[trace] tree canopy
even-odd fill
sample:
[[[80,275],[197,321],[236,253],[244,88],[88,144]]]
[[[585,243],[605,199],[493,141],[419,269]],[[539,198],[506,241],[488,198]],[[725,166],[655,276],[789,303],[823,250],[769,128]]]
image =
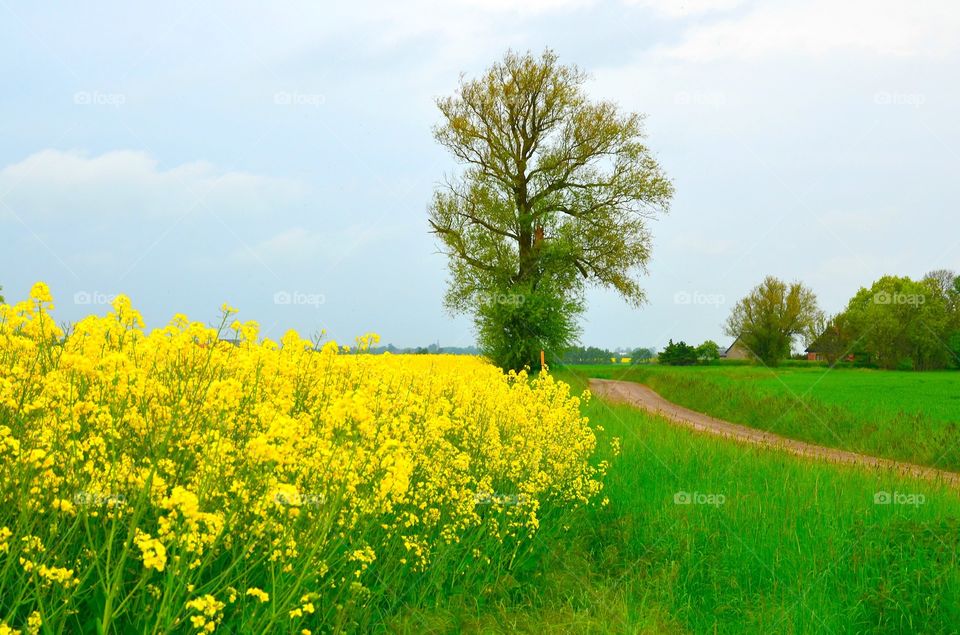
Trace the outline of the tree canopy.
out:
[[[809,342],[816,336],[816,326],[822,319],[822,313],[818,307],[814,292],[798,282],[786,283],[772,276],[768,277],[735,305],[726,323],[725,331],[727,335],[737,338],[752,355],[767,365],[774,366],[789,356],[794,337],[803,336]]]
[[[884,276],[872,284],[870,288],[861,288],[848,304],[843,317],[848,325],[848,346],[852,351],[868,355],[873,363],[885,369],[915,369],[920,370],[942,368],[957,361],[956,354],[951,348],[951,340],[960,329],[960,317],[957,312],[957,298],[953,296],[954,285],[936,276],[929,276],[918,282],[906,277]]]
[[[674,189],[644,142],[643,116],[622,112],[614,103],[590,100],[585,91],[586,74],[575,66],[561,64],[549,49],[539,56],[509,52],[477,79],[462,79],[454,95],[437,100],[442,119],[434,130],[435,139],[454,156],[463,169],[436,190],[429,212],[429,223],[450,263],[450,278],[445,303],[453,312],[469,312],[475,316],[481,346],[503,366],[535,365],[540,349],[564,349],[577,334],[576,318],[583,307],[583,292],[587,284],[611,288],[635,306],[645,299],[638,279],[650,257],[651,241],[648,220],[667,210]]]
[[[697,348],[687,344],[683,341],[675,342],[671,339],[665,348],[658,355],[658,363],[666,365],[692,365],[698,363],[698,353]]]

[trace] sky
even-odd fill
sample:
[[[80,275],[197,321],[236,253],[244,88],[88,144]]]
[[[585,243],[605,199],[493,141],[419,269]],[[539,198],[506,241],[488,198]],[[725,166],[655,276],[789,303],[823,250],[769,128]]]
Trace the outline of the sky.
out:
[[[469,317],[445,314],[446,261],[425,222],[431,192],[458,165],[432,140],[437,98],[454,93],[462,73],[475,76],[510,49],[539,52],[547,47],[590,73],[588,94],[646,115],[647,143],[676,187],[670,212],[652,223],[653,255],[643,282],[649,301],[637,310],[609,291],[591,290],[582,323],[584,344],[608,347],[661,346],[669,339],[730,344],[721,327],[734,303],[769,274],[810,285],[826,312],[838,312],[855,292],[886,273],[916,277],[936,268],[960,269],[960,117],[960,4],[946,1],[832,0],[780,1],[666,0],[460,0],[393,2],[96,2],[70,6],[52,2],[0,0],[0,135],[0,284],[8,302],[25,298],[35,280],[47,281],[53,291],[58,322],[106,312],[115,293],[128,294],[151,328],[165,325],[175,312],[212,323],[226,301],[275,339],[291,328],[345,342],[369,331],[396,345],[468,346],[475,340]]]

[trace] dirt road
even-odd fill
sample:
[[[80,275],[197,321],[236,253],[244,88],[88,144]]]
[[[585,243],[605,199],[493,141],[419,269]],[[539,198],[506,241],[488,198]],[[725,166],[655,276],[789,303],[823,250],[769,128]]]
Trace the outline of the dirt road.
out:
[[[960,488],[960,474],[893,460],[865,455],[790,439],[768,432],[714,418],[668,401],[647,386],[635,382],[599,379],[589,379],[591,393],[608,401],[629,404],[659,415],[679,425],[702,432],[760,446],[775,448],[800,456],[824,460],[829,462],[892,470],[904,474],[935,481],[941,481]]]

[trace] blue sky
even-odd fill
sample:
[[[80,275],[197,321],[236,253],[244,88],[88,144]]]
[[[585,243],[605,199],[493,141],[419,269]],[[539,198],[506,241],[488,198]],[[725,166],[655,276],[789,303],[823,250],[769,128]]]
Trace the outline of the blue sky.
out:
[[[591,73],[590,93],[647,114],[648,140],[678,191],[670,213],[653,225],[654,253],[645,283],[649,304],[633,310],[609,292],[592,292],[583,326],[585,343],[606,346],[662,345],[668,338],[728,343],[720,328],[733,302],[768,274],[805,281],[818,292],[824,310],[837,311],[858,288],[887,273],[920,276],[932,268],[960,268],[957,171],[960,164],[960,39],[960,4],[875,1],[743,2],[739,0],[596,2],[588,0],[302,3],[98,3],[64,7],[60,3],[0,1],[0,72],[6,84],[0,112],[0,283],[8,300],[21,299],[36,279],[50,283],[61,321],[99,311],[114,293],[128,293],[151,327],[163,325],[176,311],[209,322],[226,300],[275,338],[291,327],[308,336],[322,328],[341,342],[371,330],[397,345],[473,343],[469,319],[444,314],[445,261],[427,230],[426,207],[435,184],[457,167],[433,141],[429,129],[439,118],[433,100],[454,90],[460,73],[476,74],[509,48],[538,51],[547,46]]]

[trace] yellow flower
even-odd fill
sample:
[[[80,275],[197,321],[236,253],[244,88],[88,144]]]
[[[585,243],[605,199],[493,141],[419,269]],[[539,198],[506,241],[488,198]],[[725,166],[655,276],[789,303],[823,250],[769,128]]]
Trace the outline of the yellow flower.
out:
[[[53,299],[49,288],[47,284],[43,282],[36,282],[32,287],[29,295],[31,299],[39,303],[43,303],[49,305],[49,308],[53,309]]]
[[[363,607],[371,592],[364,584],[400,567],[411,577],[424,573],[438,553],[459,548],[479,566],[489,565],[506,542],[512,550],[530,543],[539,527],[541,503],[571,509],[603,501],[603,475],[610,464],[594,460],[596,435],[570,388],[547,374],[504,373],[480,358],[464,356],[343,354],[368,352],[380,339],[371,333],[358,338],[354,348],[308,340],[289,330],[278,344],[262,337],[257,322],[234,322],[240,345],[220,343],[221,331],[177,313],[166,326],[149,332],[127,296],[117,296],[109,315],[84,317],[63,337],[46,308],[53,300],[46,285],[38,282],[27,301],[0,307],[0,408],[7,416],[0,428],[0,459],[12,484],[1,504],[21,512],[17,527],[43,527],[50,554],[39,537],[0,526],[0,554],[16,554],[18,566],[47,587],[83,585],[76,593],[86,595],[97,584],[96,559],[102,545],[88,544],[86,532],[64,530],[48,539],[46,529],[75,514],[98,524],[122,526],[143,523],[132,539],[149,579],[128,589],[131,606],[156,606],[160,599],[187,593],[187,611],[175,630],[243,632],[243,614],[272,599],[260,588],[227,586],[287,574],[310,576],[323,591],[305,593],[287,610],[291,619],[309,618],[320,606]],[[225,572],[221,585],[208,587],[199,569],[212,565]],[[195,588],[214,589],[224,602],[209,594],[194,598]],[[236,311],[224,303],[225,318]],[[226,601],[235,609],[224,615]]]
[[[276,505],[281,506],[299,507],[301,504],[301,499],[300,494],[296,486],[288,484],[280,483],[274,487],[270,494],[270,498]]]
[[[213,633],[216,629],[217,625],[222,618],[222,611],[226,604],[218,600],[212,594],[207,594],[201,597],[191,600],[186,603],[186,607],[200,613],[190,617],[191,624],[200,632]]]
[[[74,577],[74,570],[58,567],[51,567],[41,564],[37,569],[40,576],[50,582],[55,582],[65,587],[75,586],[78,582]]]
[[[245,595],[254,597],[262,603],[269,602],[269,594],[256,587],[252,587],[247,589]]]
[[[40,629],[43,623],[39,611],[34,611],[28,616],[27,623],[27,632],[32,635],[35,635],[40,632]]]
[[[166,549],[160,541],[143,532],[138,529],[134,540],[141,552],[144,567],[148,569],[152,568],[158,571],[164,571],[167,560]]]
[[[65,499],[57,499],[53,501],[52,507],[70,515],[75,515],[76,509],[72,501]]]
[[[213,617],[224,608],[225,604],[217,600],[216,597],[210,594],[205,594],[204,596],[191,600],[186,603],[187,608],[192,609],[209,617]]]

